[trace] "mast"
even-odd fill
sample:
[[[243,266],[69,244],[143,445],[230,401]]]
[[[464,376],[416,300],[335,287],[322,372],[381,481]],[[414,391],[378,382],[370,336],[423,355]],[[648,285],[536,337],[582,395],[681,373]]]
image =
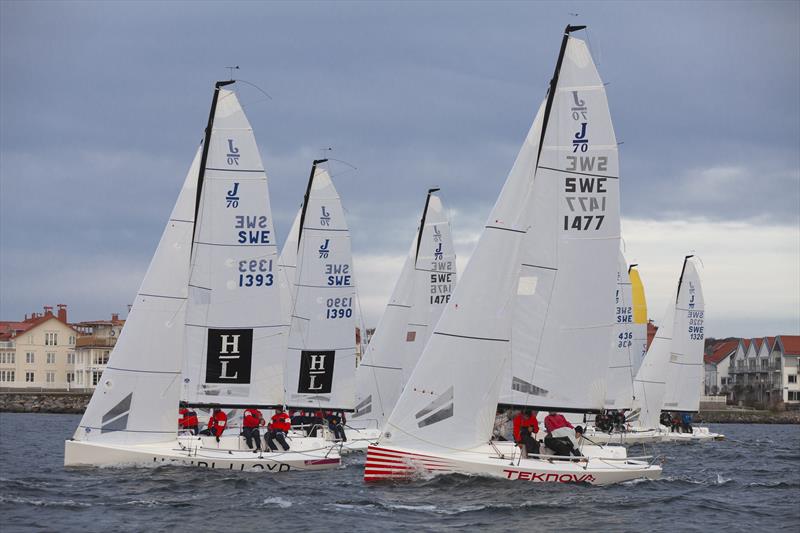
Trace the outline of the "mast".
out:
[[[299,252],[305,217],[307,209],[309,197],[315,174],[317,165],[327,162],[329,159],[321,159],[312,161],[312,166],[303,202],[300,219],[297,244]]]
[[[207,161],[210,147],[210,143],[220,88],[233,84],[236,81],[232,79],[225,81],[218,81],[216,82],[208,120],[205,132],[198,177],[194,216],[195,223],[193,228],[192,241],[192,251],[193,249],[197,225],[196,223],[200,206]]]
[[[679,280],[678,287],[676,293],[676,305],[677,305],[679,298],[681,288],[685,272],[687,262],[689,259],[694,257],[694,255],[687,255],[685,257]]]
[[[428,190],[428,191],[424,208],[418,232],[417,241],[416,251],[415,256],[415,264],[419,255],[419,251],[423,233],[429,205],[431,195],[436,192],[440,190],[439,188],[432,188]]]
[[[570,33],[581,30],[586,28],[585,24],[577,26],[567,25],[564,31],[564,35],[562,41],[559,54],[552,79],[549,86],[543,119],[540,139],[537,156],[537,167],[541,152],[543,146],[550,114],[561,69]]]

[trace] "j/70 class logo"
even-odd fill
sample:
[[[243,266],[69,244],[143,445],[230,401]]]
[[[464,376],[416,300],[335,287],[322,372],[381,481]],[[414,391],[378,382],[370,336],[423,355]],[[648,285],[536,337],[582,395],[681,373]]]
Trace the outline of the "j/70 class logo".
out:
[[[321,208],[320,225],[326,227],[330,226],[331,217],[329,211],[328,213],[325,206],[321,206]]]
[[[228,153],[226,154],[227,160],[227,164],[230,166],[239,166],[239,160],[240,156],[238,147],[234,147],[234,139],[228,139]]]

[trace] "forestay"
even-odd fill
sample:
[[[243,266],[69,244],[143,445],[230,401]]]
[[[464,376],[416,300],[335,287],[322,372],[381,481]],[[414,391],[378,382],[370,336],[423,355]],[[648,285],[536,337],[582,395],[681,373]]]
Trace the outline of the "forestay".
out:
[[[696,261],[689,256],[685,259],[675,306],[675,316],[669,363],[667,368],[666,389],[663,410],[689,412],[698,412],[701,392],[703,386],[704,324],[705,307],[702,288]]]
[[[219,88],[217,104],[207,131],[209,148],[200,191],[192,257],[186,320],[187,335],[184,374],[184,399],[194,404],[245,405],[276,405],[282,403],[285,339],[279,287],[275,277],[277,254],[267,180],[252,130],[234,92]]]
[[[350,236],[340,199],[327,171],[318,165],[325,161],[315,161],[310,179],[301,217],[294,293],[295,297],[289,337],[289,346],[286,364],[286,404],[297,408],[354,409],[355,400],[355,281],[353,276]]]
[[[634,345],[635,334],[634,327],[632,297],[632,288],[624,255],[620,251],[617,277],[616,300],[615,310],[616,320],[612,352],[608,368],[605,407],[609,409],[630,409],[633,397],[633,359],[638,356],[639,347]]]
[[[106,368],[74,435],[75,440],[95,441],[113,444],[140,444],[174,440],[177,430],[177,408],[180,392],[180,378],[184,340],[184,321],[197,180],[202,150],[198,149],[177,200],[126,320],[125,326],[111,354]]]
[[[614,332],[614,296],[620,236],[618,152],[604,87],[585,42],[571,37],[567,40],[553,98],[534,183],[528,231],[523,240],[512,330],[512,364],[501,394],[500,404],[532,406],[539,409],[577,411],[598,411],[604,407],[607,373]]]
[[[449,300],[456,282],[455,255],[449,222],[440,199],[432,189],[428,195],[422,218],[388,304],[356,372],[356,409],[350,424],[359,427],[383,427],[445,306]]]

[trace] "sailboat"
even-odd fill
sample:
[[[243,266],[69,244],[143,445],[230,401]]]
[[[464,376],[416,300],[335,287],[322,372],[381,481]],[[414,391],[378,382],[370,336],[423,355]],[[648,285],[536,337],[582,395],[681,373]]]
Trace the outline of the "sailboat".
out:
[[[666,370],[662,411],[674,413],[698,413],[704,377],[704,334],[705,304],[697,260],[690,254],[684,260],[674,307],[674,319],[672,329],[664,332],[663,337],[671,335],[670,350]],[[693,425],[691,433],[664,431],[666,441],[684,441],[721,440],[723,435],[711,432],[707,427]],[[655,337],[662,335],[660,328]]]
[[[613,297],[620,237],[617,143],[611,123],[605,91],[585,42],[569,35],[585,26],[567,26],[548,93],[493,209],[471,259],[388,420],[380,441],[368,448],[364,474],[365,482],[407,478],[426,472],[480,474],[506,479],[542,482],[580,482],[602,485],[638,478],[659,478],[662,469],[644,461],[623,456],[586,457],[576,462],[545,455],[521,458],[513,443],[490,441],[502,387],[513,355],[526,363],[530,372],[522,374],[517,394],[537,397],[536,403],[560,410],[591,411],[603,406],[605,373],[614,330]]]
[[[287,246],[297,246],[294,259],[290,250],[283,253],[281,262],[288,278],[294,268],[294,278],[289,288],[292,293],[288,349],[285,377],[286,403],[289,408],[298,410],[353,411],[355,402],[355,278],[353,273],[350,235],[340,198],[327,169],[322,166],[328,160],[322,159],[313,162],[302,208],[296,221],[297,237],[291,234]]]
[[[421,219],[399,277],[386,308],[356,372],[356,409],[349,423],[351,429],[349,448],[366,450],[368,443],[376,441],[403,388],[455,287],[456,279],[456,260],[449,221],[437,189],[429,189]]]
[[[320,438],[292,442],[290,451],[255,453],[241,445],[239,436],[206,437],[178,436],[177,407],[181,397],[197,407],[276,407],[282,405],[285,347],[278,285],[273,282],[276,251],[267,180],[252,130],[234,91],[226,89],[234,80],[216,82],[206,132],[133,305],[126,324],[73,438],[65,442],[65,466],[88,465],[149,465],[166,463],[220,469],[280,472],[291,470],[315,470],[339,467],[341,457]]]

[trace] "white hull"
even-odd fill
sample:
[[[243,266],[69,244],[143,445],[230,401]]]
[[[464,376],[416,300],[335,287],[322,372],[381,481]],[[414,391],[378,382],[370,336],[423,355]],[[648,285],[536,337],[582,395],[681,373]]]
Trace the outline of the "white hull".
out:
[[[382,432],[377,429],[358,429],[348,427],[346,430],[347,441],[343,443],[340,450],[342,454],[353,452],[365,452],[370,444],[376,444]],[[330,438],[334,436],[329,432]]]
[[[334,469],[340,466],[341,458],[337,450],[320,439],[291,439],[289,451],[267,452],[254,452],[246,447],[239,437],[223,436],[218,444],[213,437],[179,437],[172,441],[152,444],[111,444],[72,440],[65,441],[64,466],[149,466],[168,464],[218,469],[278,472]]]
[[[668,430],[664,429],[664,442],[698,442],[716,440],[724,440],[725,436],[722,434],[710,432],[707,427],[697,426],[693,426],[693,430],[692,433],[686,433],[672,432]]]
[[[590,425],[586,429],[586,437],[592,441],[599,444],[615,444],[622,445],[647,444],[663,442],[665,433],[659,429],[631,429],[626,431],[609,433],[600,431]]]
[[[470,450],[450,453],[426,452],[381,446],[370,446],[367,453],[364,476],[366,482],[405,480],[436,474],[456,473],[487,476],[510,480],[569,483],[581,482],[596,485],[607,485],[641,478],[658,479],[661,474],[661,467],[649,464],[645,461],[621,458],[616,460],[601,457],[571,458],[529,458],[521,459],[514,449],[513,443],[495,443],[495,446],[486,445]]]

